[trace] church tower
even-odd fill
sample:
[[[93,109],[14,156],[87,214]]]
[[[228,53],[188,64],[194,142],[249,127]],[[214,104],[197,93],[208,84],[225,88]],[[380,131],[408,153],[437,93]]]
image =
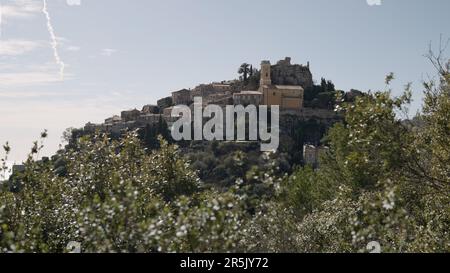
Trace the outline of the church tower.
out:
[[[260,86],[269,85],[273,84],[272,83],[271,78],[271,66],[270,61],[262,61],[261,66],[261,75]]]

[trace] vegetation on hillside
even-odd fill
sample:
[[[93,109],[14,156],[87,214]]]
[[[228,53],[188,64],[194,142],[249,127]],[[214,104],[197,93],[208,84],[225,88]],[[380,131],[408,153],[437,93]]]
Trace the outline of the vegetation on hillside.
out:
[[[42,147],[41,142],[36,142],[26,163],[26,169],[12,181],[14,191],[7,190],[0,192],[0,252],[66,252],[69,242],[79,242],[84,252],[365,252],[368,242],[379,241],[383,252],[450,252],[450,85],[449,62],[446,66],[439,65],[439,80],[424,83],[425,93],[423,112],[410,122],[400,117],[412,98],[409,85],[402,96],[393,97],[390,90],[369,93],[355,98],[353,102],[345,102],[343,97],[338,98],[337,109],[345,114],[345,120],[329,130],[325,140],[330,149],[323,157],[320,169],[298,167],[286,176],[280,157],[268,154],[254,155],[260,162],[244,172],[241,166],[255,163],[245,160],[245,153],[233,153],[233,158],[222,164],[230,164],[235,172],[230,186],[219,190],[198,178],[205,172],[212,170],[220,153],[226,153],[220,143],[211,144],[210,151],[195,155],[204,166],[196,166],[174,145],[169,144],[161,138],[157,149],[150,151],[145,148],[137,133],[130,133],[122,139],[110,139],[107,135],[84,136],[58,155],[59,165],[53,159],[37,161],[36,157]],[[386,80],[388,87],[393,78],[391,74]],[[11,148],[5,144],[4,151],[8,154]]]

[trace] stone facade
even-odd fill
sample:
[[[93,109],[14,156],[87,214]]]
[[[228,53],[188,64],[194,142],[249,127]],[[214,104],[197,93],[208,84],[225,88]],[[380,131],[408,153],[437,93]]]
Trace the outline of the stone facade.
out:
[[[186,89],[183,89],[172,93],[172,100],[174,105],[190,105],[192,101],[191,95],[191,91]]]
[[[303,108],[304,94],[304,89],[300,86],[291,86],[273,85],[269,86],[265,85],[266,86],[261,86],[260,91],[263,95],[263,100],[262,104],[270,106],[275,105],[279,105],[281,111],[299,111]]]
[[[105,119],[105,124],[110,125],[112,125],[118,123],[122,121],[122,118],[116,115],[115,116]]]
[[[157,101],[158,108],[159,107],[161,108],[159,109],[163,109],[173,106],[173,101],[172,97],[167,97],[162,99],[161,99]]]
[[[259,106],[262,102],[263,98],[263,94],[261,92],[257,91],[241,91],[243,92],[233,94],[233,100],[235,105],[244,105],[242,106],[252,105]]]
[[[270,61],[262,61],[261,66],[261,73],[260,71],[261,76],[260,83],[261,86],[268,85],[268,86],[272,85],[271,66]]]
[[[303,146],[303,160],[305,165],[309,165],[314,167],[318,167],[320,163],[320,158],[328,149],[328,147],[326,147],[320,146],[320,147],[308,144]]]
[[[121,116],[122,120],[126,122],[131,121],[135,121],[140,116],[141,112],[139,110],[135,109],[132,110],[124,111],[121,112]]]
[[[161,114],[146,114],[138,117],[137,121],[142,125],[152,124],[156,124],[161,120],[162,116]]]
[[[169,108],[164,109],[163,113],[164,117],[171,117],[171,112],[172,114],[173,107],[169,107]]]
[[[12,174],[16,174],[24,172],[26,169],[25,165],[13,165],[12,170]]]
[[[158,114],[160,113],[160,109],[159,106],[155,105],[145,105],[142,110],[142,114],[146,115],[147,114]]]
[[[89,123],[86,124],[83,129],[84,129],[85,132],[90,133],[94,133],[98,131],[100,132],[104,132],[107,131],[108,126],[112,126],[113,125],[101,124],[94,124],[89,122]]]
[[[178,117],[172,117],[172,111],[178,107],[179,106],[172,106],[174,107],[170,107],[163,110],[163,112],[162,116],[165,121],[168,125],[169,127],[180,118]],[[191,104],[191,109],[193,106],[193,104]]]
[[[233,97],[230,95],[226,95],[228,96],[218,96],[211,99],[209,103],[212,104],[218,105],[224,107],[228,105],[233,105]]]
[[[261,65],[261,74],[260,87],[259,91],[263,94],[262,104],[270,106],[275,105],[280,106],[280,111],[299,111],[303,108],[304,96],[304,90],[302,86],[298,85],[276,85],[272,84],[271,71],[271,66],[269,61],[263,61]]]
[[[229,95],[231,98],[231,91],[232,93],[231,85],[227,84],[217,83],[213,83],[211,84],[203,84],[196,87],[191,91],[191,100],[195,97],[201,97],[207,100],[209,96],[220,95]]]
[[[214,90],[218,93],[224,93],[232,91],[231,89],[231,85],[229,84],[217,83],[213,83],[212,86]]]
[[[208,96],[203,98],[203,102],[207,103],[208,104],[220,104],[220,103],[225,101],[229,101],[229,99],[232,99],[232,95],[227,93],[218,93],[216,94],[212,94]],[[232,102],[231,103],[232,105]]]
[[[135,127],[135,122],[133,121],[129,121],[127,122],[119,123],[115,124],[108,128],[108,132],[109,131],[114,134],[118,135],[122,133],[122,132],[127,130],[127,129]]]

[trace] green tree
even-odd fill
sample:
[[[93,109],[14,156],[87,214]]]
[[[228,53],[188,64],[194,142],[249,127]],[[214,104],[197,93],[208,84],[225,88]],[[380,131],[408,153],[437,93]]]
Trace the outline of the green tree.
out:
[[[250,70],[250,65],[246,63],[244,63],[239,67],[238,74],[243,76],[244,83],[247,83],[249,73],[253,73],[251,69]]]

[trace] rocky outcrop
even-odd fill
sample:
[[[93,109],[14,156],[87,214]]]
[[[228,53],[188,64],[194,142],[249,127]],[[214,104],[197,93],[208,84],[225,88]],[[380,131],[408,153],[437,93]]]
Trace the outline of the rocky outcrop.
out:
[[[296,64],[291,64],[291,60],[288,56],[285,60],[281,60],[275,65],[271,66],[271,72],[272,84],[283,85],[299,85],[306,89],[313,86],[313,76],[311,72],[308,64],[307,66]]]

